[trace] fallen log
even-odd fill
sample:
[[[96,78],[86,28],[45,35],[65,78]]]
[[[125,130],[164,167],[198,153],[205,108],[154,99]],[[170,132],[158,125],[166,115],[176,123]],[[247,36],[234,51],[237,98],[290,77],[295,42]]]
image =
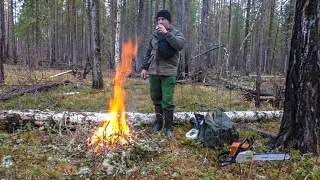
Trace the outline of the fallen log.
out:
[[[279,75],[281,76],[278,75],[263,75],[265,76],[261,76],[261,78],[277,78],[284,79],[287,77],[283,76]],[[258,76],[256,75],[250,75],[248,76],[256,78]]]
[[[33,92],[46,90],[57,86],[59,85],[63,85],[71,83],[69,80],[65,80],[61,81],[53,82],[47,84],[32,88],[20,90],[20,91],[7,94],[0,96],[0,101],[8,100],[9,99],[15,97],[20,96],[27,93],[33,93]]]
[[[107,119],[110,113],[102,112],[72,112],[64,111],[58,112],[47,110],[39,111],[41,110],[26,110],[22,111],[18,110],[0,110],[0,122],[8,121],[8,116],[17,115],[23,120],[32,121],[32,123],[36,125],[41,126],[47,123],[51,123],[52,121],[56,121],[61,123],[64,125],[83,124],[93,122],[102,122]],[[282,117],[283,111],[230,111],[223,114],[228,117],[234,122],[244,122],[262,120],[279,118]],[[154,122],[155,118],[155,113],[147,113],[127,112],[127,120],[129,124],[137,125],[146,124],[150,124]],[[194,116],[194,112],[175,112],[174,115],[174,123],[178,124],[182,123],[187,122]],[[205,114],[208,112],[198,112],[197,113]]]
[[[60,73],[50,76],[50,78],[51,78],[63,75],[69,73],[73,72],[73,70],[70,70]]]
[[[242,86],[238,84],[233,83],[225,79],[221,78],[219,80],[223,81],[225,83],[225,87],[228,89],[233,90],[233,89],[237,89],[241,91],[246,92],[253,95],[256,95],[256,90],[245,86]],[[265,92],[260,92],[260,96],[274,96],[274,94],[273,93]]]
[[[240,128],[249,130],[257,132],[260,136],[267,138],[276,138],[277,135],[266,132],[263,131],[258,129],[247,126],[242,125],[241,127],[240,125]]]
[[[243,95],[243,99],[246,101],[250,101],[256,99],[256,95],[255,95],[248,93],[244,93]],[[264,101],[271,102],[275,101],[277,99],[273,96],[260,96],[260,101]]]

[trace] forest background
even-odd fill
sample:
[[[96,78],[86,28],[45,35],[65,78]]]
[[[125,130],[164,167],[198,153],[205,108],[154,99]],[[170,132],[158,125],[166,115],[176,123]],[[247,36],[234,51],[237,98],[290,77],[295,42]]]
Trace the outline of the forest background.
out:
[[[100,44],[101,60],[104,69],[115,69],[120,59],[122,44],[129,39],[140,39],[138,54],[134,61],[133,70],[139,72],[141,63],[150,35],[155,29],[156,22],[155,15],[160,9],[168,9],[172,15],[172,24],[184,34],[187,40],[186,46],[182,52],[178,75],[179,80],[185,77],[196,76],[207,71],[238,71],[244,74],[255,73],[260,62],[262,72],[277,74],[286,73],[295,6],[295,1],[273,0],[269,1],[261,0],[235,0],[231,1],[221,0],[137,0],[133,1],[121,0],[110,0],[100,1],[97,16],[92,14],[92,6],[94,1],[86,0],[29,0],[25,1],[17,0],[6,0],[4,4],[4,15],[2,21],[4,32],[4,62],[22,63],[32,68],[43,67],[53,68],[63,64],[75,66],[84,66],[93,55],[92,44],[93,37],[92,28],[98,28]],[[98,27],[91,25],[98,18]]]

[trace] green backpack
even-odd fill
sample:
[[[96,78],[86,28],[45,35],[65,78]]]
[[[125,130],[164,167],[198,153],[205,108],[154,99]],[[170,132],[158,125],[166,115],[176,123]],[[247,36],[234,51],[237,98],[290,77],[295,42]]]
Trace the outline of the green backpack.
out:
[[[219,110],[215,110],[212,114],[211,117],[209,113],[207,113],[205,117],[199,133],[199,140],[204,143],[205,146],[209,148],[216,148],[223,147],[224,144],[229,144],[230,146],[233,142],[238,141],[239,137],[239,133],[235,128],[233,122]]]

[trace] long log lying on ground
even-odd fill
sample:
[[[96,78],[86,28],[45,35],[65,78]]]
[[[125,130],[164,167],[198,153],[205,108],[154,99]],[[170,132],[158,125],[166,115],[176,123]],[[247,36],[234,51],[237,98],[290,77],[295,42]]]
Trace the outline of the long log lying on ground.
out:
[[[18,110],[0,110],[0,121],[6,120],[8,116],[13,115],[19,115],[21,118],[21,120],[26,120],[33,121],[37,125],[41,125],[55,121],[59,121],[65,124],[84,124],[90,122],[101,122],[107,119],[110,113],[98,112],[68,112],[66,111],[58,112],[47,110],[42,111],[38,110],[26,110],[22,111]],[[225,115],[235,122],[238,122],[245,121],[243,122],[260,120],[273,119],[282,117],[283,111],[230,111],[228,112],[224,112]],[[155,119],[155,113],[143,113],[127,112],[127,119],[130,124],[151,124]],[[190,118],[195,116],[193,112],[175,112],[174,115],[174,123],[178,123],[189,122]],[[206,112],[199,112],[203,114],[206,114]]]
[[[227,80],[227,79],[220,78],[220,80],[224,82],[225,83],[225,87],[231,90],[236,89],[241,90],[239,91],[247,92],[251,94],[256,95],[256,90],[249,87],[243,86],[232,82]],[[273,95],[275,94],[266,92],[262,92],[261,91],[260,96],[275,96]]]
[[[15,97],[20,96],[27,93],[33,93],[33,92],[46,90],[57,86],[60,85],[68,84],[71,82],[68,80],[62,80],[64,81],[51,82],[47,84],[32,88],[27,89],[23,89],[17,92],[15,92],[13,93],[0,96],[0,101],[2,101]]]
[[[263,131],[258,129],[247,126],[242,126],[244,125],[240,126],[240,128],[241,128],[257,132],[260,136],[268,138],[276,138],[277,135],[266,132]]]

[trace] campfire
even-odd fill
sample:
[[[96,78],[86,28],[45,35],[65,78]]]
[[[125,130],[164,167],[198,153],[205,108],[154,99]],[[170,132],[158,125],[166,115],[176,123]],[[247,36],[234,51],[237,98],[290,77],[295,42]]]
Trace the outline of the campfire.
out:
[[[128,77],[131,72],[132,68],[131,64],[132,60],[135,56],[137,51],[137,44],[135,44],[131,41],[129,41],[123,45],[120,63],[115,74],[114,81],[114,91],[113,98],[110,99],[109,110],[109,116],[103,123],[100,127],[94,127],[92,130],[92,134],[87,140],[87,145],[94,147],[94,152],[97,153],[101,151],[105,151],[106,148],[116,148],[122,146],[129,145],[130,141],[132,138],[132,132],[127,124],[126,120],[125,99],[125,92],[124,87],[126,78]]]

